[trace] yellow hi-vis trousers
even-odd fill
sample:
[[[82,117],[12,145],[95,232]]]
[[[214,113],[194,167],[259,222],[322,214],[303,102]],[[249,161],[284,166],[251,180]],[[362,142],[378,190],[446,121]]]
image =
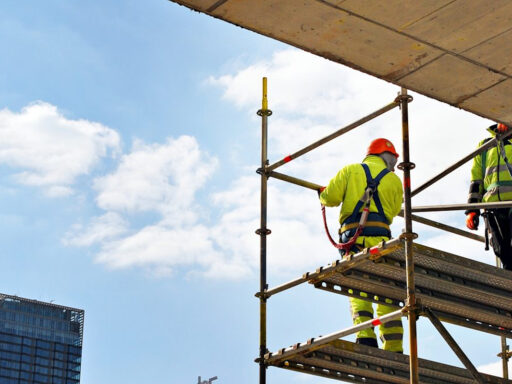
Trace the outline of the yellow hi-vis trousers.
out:
[[[403,352],[403,329],[401,319],[396,319],[383,324],[379,325],[379,330],[380,338],[383,343],[383,349],[388,351],[397,352]],[[353,324],[356,325],[374,318],[374,312],[372,303],[361,299],[354,298],[350,298],[350,302]],[[376,307],[377,317],[396,311],[396,308],[381,304],[377,304]],[[358,332],[356,336],[358,338],[370,338],[377,339],[373,327]]]
[[[383,343],[383,349],[388,351],[397,352],[403,352],[403,328],[401,319],[398,319],[379,325],[379,330],[380,338]],[[374,318],[373,302],[368,301],[356,298],[350,298],[350,304],[353,322],[354,326]],[[376,304],[376,311],[377,317],[379,317],[397,310],[396,308],[381,304]],[[377,339],[373,327],[358,332],[356,335],[357,338],[370,338]],[[364,247],[371,247],[378,244],[383,238],[361,237],[358,240],[362,239]],[[360,297],[367,297],[367,293],[361,292]]]

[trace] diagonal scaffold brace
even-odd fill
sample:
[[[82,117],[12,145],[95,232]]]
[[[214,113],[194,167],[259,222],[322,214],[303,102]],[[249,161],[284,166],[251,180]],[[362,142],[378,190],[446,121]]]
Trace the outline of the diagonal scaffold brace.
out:
[[[429,308],[424,308],[423,312],[429,319],[436,329],[441,335],[470,373],[478,384],[485,384],[480,374],[450,334],[438,319]]]

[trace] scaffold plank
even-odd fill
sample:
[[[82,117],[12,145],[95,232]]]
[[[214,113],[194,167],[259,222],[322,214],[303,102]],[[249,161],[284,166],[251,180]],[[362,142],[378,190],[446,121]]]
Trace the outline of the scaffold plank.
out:
[[[428,307],[442,320],[486,332],[504,336],[512,337],[512,272],[415,243],[413,244],[416,294],[422,305]],[[342,268],[345,259],[332,268],[324,270],[322,274],[309,281],[319,289],[376,302],[387,303],[399,307],[403,306],[406,298],[406,279],[404,250],[403,245],[376,259],[363,261],[350,269]]]
[[[378,1],[360,0],[170,0],[176,3],[339,63],[489,119],[512,125],[512,111],[509,107],[512,97],[512,56],[500,54],[512,46],[512,30],[507,22],[496,22],[509,19],[512,15],[512,2],[505,0],[484,1],[440,0],[406,2],[399,0]]]
[[[285,354],[281,351],[274,354],[270,353],[265,356],[265,363],[268,365],[352,383],[383,384],[409,384],[409,356],[356,344],[343,340],[336,340],[324,345],[309,344],[309,349],[294,353],[293,347],[289,348]],[[437,384],[473,384],[474,380],[469,372],[465,369],[423,359],[419,359],[419,365],[420,383]],[[484,383],[495,384],[511,384],[512,381],[489,375],[481,374]]]

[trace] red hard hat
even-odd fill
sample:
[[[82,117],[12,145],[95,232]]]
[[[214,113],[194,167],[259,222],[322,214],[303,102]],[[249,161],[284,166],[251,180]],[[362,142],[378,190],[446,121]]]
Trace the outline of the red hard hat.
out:
[[[509,128],[504,124],[500,123],[498,123],[496,128],[497,132],[502,133],[503,133],[507,132]]]
[[[391,153],[398,158],[399,156],[395,149],[394,145],[388,140],[384,138],[379,138],[374,140],[370,143],[370,144],[367,151],[367,155],[377,155],[385,152],[389,152]]]

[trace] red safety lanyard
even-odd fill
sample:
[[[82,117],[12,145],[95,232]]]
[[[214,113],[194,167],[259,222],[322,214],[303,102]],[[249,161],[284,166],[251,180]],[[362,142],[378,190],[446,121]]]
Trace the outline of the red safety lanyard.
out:
[[[327,224],[325,209],[325,205],[321,205],[322,214],[324,223],[324,227],[328,238],[333,246],[337,249],[341,249],[348,253],[351,249],[355,243],[357,239],[363,232],[366,221],[369,211],[369,201],[363,210],[362,218],[354,235],[348,242],[344,243],[339,243],[335,242],[330,233]]]

